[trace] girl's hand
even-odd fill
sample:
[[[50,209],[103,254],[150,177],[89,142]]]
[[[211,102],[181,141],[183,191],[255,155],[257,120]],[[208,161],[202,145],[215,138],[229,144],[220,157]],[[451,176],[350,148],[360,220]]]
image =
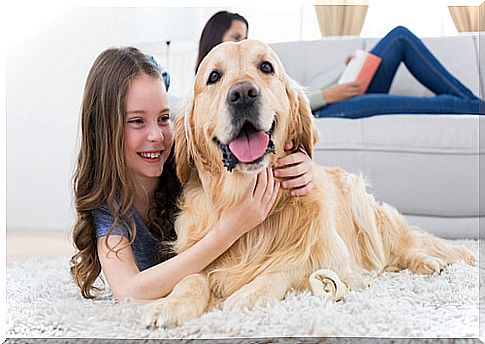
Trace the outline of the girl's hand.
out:
[[[240,204],[235,207],[225,211],[221,215],[221,225],[228,230],[236,230],[239,236],[240,236],[262,223],[266,218],[276,199],[278,192],[280,183],[274,179],[272,168],[267,168],[256,175],[252,184],[248,189],[244,198]]]
[[[328,104],[339,102],[360,94],[360,88],[361,84],[357,82],[352,82],[348,83],[340,84],[335,85],[323,90],[323,96],[327,103]]]
[[[274,176],[280,178],[285,179],[281,184],[282,188],[290,190],[290,196],[302,196],[311,191],[314,185],[313,182],[313,166],[312,161],[306,153],[301,151],[289,155],[283,158],[278,159],[275,164]],[[293,146],[292,141],[285,142],[285,151],[289,151]]]

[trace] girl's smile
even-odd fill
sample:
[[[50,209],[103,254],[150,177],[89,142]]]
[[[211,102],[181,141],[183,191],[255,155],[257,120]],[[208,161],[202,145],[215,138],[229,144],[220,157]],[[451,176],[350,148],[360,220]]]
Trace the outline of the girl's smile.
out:
[[[163,150],[161,151],[142,152],[138,152],[137,154],[148,163],[155,163],[161,161],[161,155],[163,154]]]

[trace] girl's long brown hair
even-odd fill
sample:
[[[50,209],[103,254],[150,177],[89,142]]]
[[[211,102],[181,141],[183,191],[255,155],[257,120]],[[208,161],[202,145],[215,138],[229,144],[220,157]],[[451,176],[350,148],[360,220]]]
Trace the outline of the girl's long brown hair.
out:
[[[136,233],[136,226],[130,211],[133,201],[134,190],[133,183],[125,164],[123,149],[124,145],[125,101],[132,80],[142,74],[160,78],[161,74],[160,68],[153,60],[135,48],[128,47],[109,49],[101,53],[95,61],[88,75],[84,90],[81,111],[81,139],[76,171],[73,178],[75,205],[77,217],[72,234],[76,252],[71,259],[71,273],[85,298],[94,298],[92,291],[98,289],[93,285],[102,270],[98,256],[92,211],[105,203],[115,219],[108,236],[121,218],[128,219],[132,241]],[[155,195],[155,205],[149,212],[149,228],[161,241],[174,239],[173,223],[176,210],[176,200],[180,190],[180,185],[176,177],[172,153],[164,166]]]

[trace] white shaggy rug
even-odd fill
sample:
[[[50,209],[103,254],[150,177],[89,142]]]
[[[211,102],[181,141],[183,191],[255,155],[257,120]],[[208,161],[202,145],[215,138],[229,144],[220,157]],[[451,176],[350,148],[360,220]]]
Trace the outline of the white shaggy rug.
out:
[[[217,308],[177,328],[151,330],[143,328],[139,322],[141,309],[125,303],[119,304],[112,301],[109,291],[105,291],[95,301],[83,299],[70,277],[67,259],[24,261],[7,268],[6,292],[7,302],[7,338],[24,337],[101,338],[197,338],[246,337],[325,337],[329,336],[404,337],[448,338],[479,337],[479,267],[458,263],[448,267],[439,275],[429,276],[414,275],[406,271],[398,273],[384,273],[371,278],[372,287],[363,291],[350,292],[342,302],[334,303],[329,295],[323,298],[314,296],[308,292],[300,293],[290,292],[282,302],[274,302],[265,308],[226,313]],[[479,241],[459,241],[470,248],[478,258]]]

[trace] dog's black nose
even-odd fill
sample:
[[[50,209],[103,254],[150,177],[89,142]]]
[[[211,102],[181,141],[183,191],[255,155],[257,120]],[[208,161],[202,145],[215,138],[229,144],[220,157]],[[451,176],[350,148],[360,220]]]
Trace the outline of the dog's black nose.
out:
[[[235,84],[230,87],[227,98],[228,105],[237,106],[249,106],[253,104],[258,98],[260,94],[258,87],[252,82],[248,81],[243,81]]]

